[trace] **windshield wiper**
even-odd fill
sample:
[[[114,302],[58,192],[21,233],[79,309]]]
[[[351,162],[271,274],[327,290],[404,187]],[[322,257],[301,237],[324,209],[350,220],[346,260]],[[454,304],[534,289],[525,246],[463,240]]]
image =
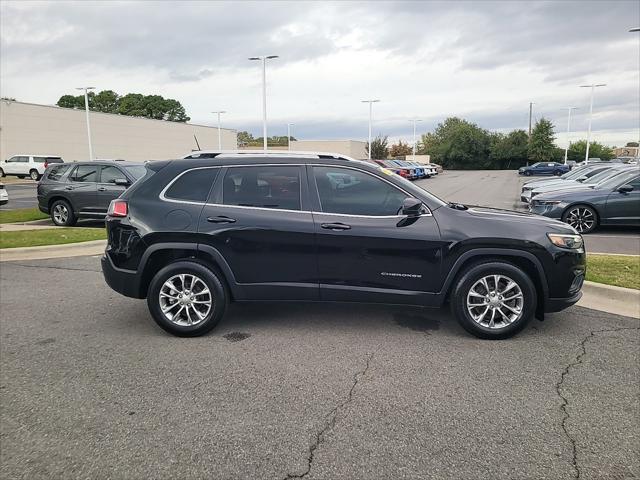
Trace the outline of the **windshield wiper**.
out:
[[[451,208],[458,210],[467,210],[468,208],[468,207],[460,203],[448,202],[448,206]]]

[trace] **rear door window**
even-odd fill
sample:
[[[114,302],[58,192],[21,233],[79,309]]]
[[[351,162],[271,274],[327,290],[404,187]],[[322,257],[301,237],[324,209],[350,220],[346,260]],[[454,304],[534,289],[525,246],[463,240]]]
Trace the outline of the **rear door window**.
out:
[[[298,166],[277,165],[273,166],[262,166],[234,167],[229,167],[225,175],[223,186],[223,204],[228,205],[265,208],[292,210],[301,210],[300,170]]]
[[[59,181],[67,170],[70,168],[70,164],[57,164],[49,169],[49,174],[48,172],[47,179],[55,181]]]
[[[79,165],[71,175],[71,180],[75,182],[97,182],[97,165]]]
[[[211,188],[219,172],[219,168],[200,168],[188,171],[176,179],[164,193],[164,197],[167,199],[192,202],[205,203],[208,197]]]
[[[114,166],[103,166],[101,172],[101,176],[100,183],[108,183],[115,184],[117,180],[121,180],[128,181],[126,175],[118,168]]]

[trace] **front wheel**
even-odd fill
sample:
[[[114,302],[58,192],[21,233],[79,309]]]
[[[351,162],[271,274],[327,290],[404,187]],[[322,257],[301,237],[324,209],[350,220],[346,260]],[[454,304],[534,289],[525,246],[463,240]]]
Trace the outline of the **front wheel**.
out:
[[[470,266],[464,271],[455,284],[450,297],[451,309],[461,326],[471,334],[484,339],[505,339],[517,334],[530,322],[534,315],[537,301],[536,289],[528,275],[519,268],[511,264],[498,261],[494,261]]]
[[[526,171],[524,172],[525,176],[531,176],[532,174],[532,172],[528,171]]]
[[[554,170],[554,175],[557,176],[559,176],[563,174],[563,172],[559,170],[555,171]]]
[[[35,181],[37,181],[39,180],[41,176],[36,169],[32,169],[29,174],[30,178]]]
[[[0,170],[0,178],[1,178],[5,177],[5,173],[3,169],[1,167]]]
[[[208,268],[198,263],[187,261],[177,261],[163,268],[155,275],[150,284],[148,292],[147,301],[150,312],[156,323],[167,332],[183,337],[193,337],[202,335],[213,329],[218,323],[224,314],[228,301],[225,289],[219,276]]]
[[[583,235],[591,232],[597,227],[598,222],[598,218],[597,214],[593,208],[586,205],[577,205],[571,207],[565,211],[561,220],[570,225]]]

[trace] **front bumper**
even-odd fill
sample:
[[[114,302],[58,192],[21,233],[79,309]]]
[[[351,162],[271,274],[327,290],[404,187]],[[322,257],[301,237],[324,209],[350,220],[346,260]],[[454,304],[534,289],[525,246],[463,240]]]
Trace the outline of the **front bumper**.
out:
[[[583,295],[582,291],[579,291],[572,296],[567,298],[548,298],[545,303],[545,307],[544,309],[545,313],[549,313],[558,312],[563,310],[573,305],[579,301]]]
[[[141,292],[140,284],[141,282],[140,276],[138,272],[116,268],[107,253],[106,253],[101,259],[101,266],[105,280],[109,287],[115,291],[125,296],[133,298],[146,298]]]

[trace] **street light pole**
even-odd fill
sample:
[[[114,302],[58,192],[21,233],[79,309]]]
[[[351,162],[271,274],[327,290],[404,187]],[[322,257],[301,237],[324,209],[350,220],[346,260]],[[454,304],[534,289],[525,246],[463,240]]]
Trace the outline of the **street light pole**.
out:
[[[592,125],[593,103],[594,95],[594,91],[596,87],[602,87],[607,85],[605,84],[592,84],[588,85],[581,85],[580,88],[590,88],[591,90],[590,101],[590,105],[588,125],[587,142],[585,156],[585,162],[588,162],[590,146],[590,142]]]
[[[381,101],[378,99],[371,99],[369,100],[363,100],[360,102],[364,103],[368,103],[369,105],[369,116],[368,137],[368,159],[371,160],[372,138],[372,103],[376,103]]]
[[[266,153],[267,149],[267,124],[266,101],[266,60],[271,59],[278,58],[278,55],[268,55],[270,56],[250,57],[249,60],[258,60],[262,62],[262,78],[263,110],[263,149]]]
[[[413,123],[413,147],[412,149],[413,161],[415,161],[416,149],[416,142],[417,144],[416,137],[416,123],[421,121],[423,120],[414,118],[409,120]]]
[[[225,111],[214,111],[210,113],[217,114],[218,136],[218,149],[222,151],[221,132],[221,114],[226,113],[228,113]]]
[[[292,123],[287,123],[287,149],[290,150],[291,132],[291,126],[294,124]]]
[[[569,136],[570,132],[570,128],[571,114],[572,110],[579,108],[577,107],[566,107],[564,108],[568,111],[567,130],[567,144],[565,149],[564,158],[564,163],[566,166],[567,162],[568,154],[568,149],[570,145]]]
[[[86,121],[88,140],[89,152],[89,160],[94,161],[92,142],[90,125],[89,110],[88,95],[88,91],[96,88],[94,87],[77,87],[76,90],[83,90],[84,92],[85,105]]]

